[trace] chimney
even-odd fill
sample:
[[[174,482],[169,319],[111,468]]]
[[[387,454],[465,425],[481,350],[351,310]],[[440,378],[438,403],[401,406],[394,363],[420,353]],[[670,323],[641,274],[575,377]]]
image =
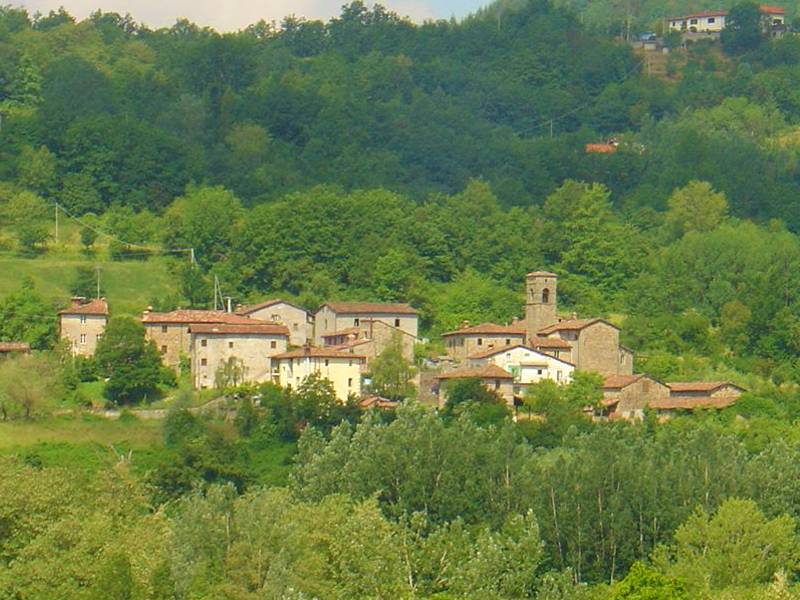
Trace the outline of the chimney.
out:
[[[571,318],[572,320],[576,320],[578,317],[577,313],[576,312],[572,312],[571,314]]]
[[[465,329],[469,327],[470,325],[470,321],[468,320],[464,320],[461,322],[460,329]]]
[[[85,303],[86,298],[82,296],[73,296],[71,299],[72,307],[75,308],[79,307]]]

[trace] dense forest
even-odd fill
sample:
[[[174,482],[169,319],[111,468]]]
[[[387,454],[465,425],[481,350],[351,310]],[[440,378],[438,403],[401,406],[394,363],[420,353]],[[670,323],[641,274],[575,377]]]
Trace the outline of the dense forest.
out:
[[[438,335],[465,320],[507,322],[522,311],[524,273],[543,268],[557,272],[562,310],[606,317],[623,328],[623,341],[637,351],[636,370],[663,380],[732,379],[750,390],[735,405],[713,414],[682,416],[670,422],[591,423],[582,410],[597,401],[597,383],[579,376],[570,386],[537,389],[529,399],[541,418],[516,421],[491,393],[467,386],[438,414],[411,401],[390,415],[341,404],[321,380],[287,392],[269,385],[228,389],[227,419],[199,417],[176,401],[150,447],[92,446],[88,454],[65,442],[0,449],[0,598],[291,598],[378,598],[587,600],[794,599],[798,593],[800,361],[800,37],[696,44],[670,52],[663,73],[649,74],[650,57],[612,39],[635,9],[639,29],[666,10],[700,8],[629,3],[570,4],[531,0],[495,4],[461,21],[413,23],[382,8],[353,2],[327,23],[292,17],[224,35],[186,21],[155,31],[126,16],[98,12],[80,23],[63,10],[36,16],[0,6],[0,254],[40,265],[65,252],[64,223],[76,228],[73,294],[96,294],[95,263],[110,261],[147,279],[147,265],[169,266],[169,282],[148,301],[157,310],[210,306],[214,280],[239,303],[280,295],[312,309],[328,298],[408,302],[419,308],[426,342],[418,351],[419,363],[442,352]],[[165,373],[137,321],[112,305],[112,326],[94,361],[73,361],[58,343],[54,304],[21,275],[19,289],[0,300],[0,340],[28,341],[33,355],[0,363],[0,428],[10,437],[47,412],[90,403],[85,391],[118,386],[125,403],[177,385],[184,374]],[[124,411],[118,427],[144,433],[153,428]],[[139,341],[135,361],[112,342],[119,336]],[[619,140],[614,153],[586,153],[586,144]],[[116,377],[109,372],[129,360],[145,367]],[[52,239],[54,210],[62,224],[61,241]],[[109,429],[83,414],[79,427]]]

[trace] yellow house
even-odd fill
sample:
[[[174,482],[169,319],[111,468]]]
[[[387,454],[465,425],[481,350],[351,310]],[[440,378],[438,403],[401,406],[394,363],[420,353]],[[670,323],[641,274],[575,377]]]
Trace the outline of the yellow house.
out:
[[[94,356],[98,341],[103,334],[108,321],[109,309],[105,298],[94,299],[89,301],[81,297],[74,297],[69,308],[59,311],[60,331],[60,337],[68,341],[72,354],[82,356]]]
[[[309,376],[316,374],[322,378],[327,379],[332,383],[337,399],[344,404],[350,396],[361,397],[361,369],[366,360],[365,356],[344,351],[306,346],[305,347],[273,356],[273,381],[286,388],[295,388],[301,385]]]

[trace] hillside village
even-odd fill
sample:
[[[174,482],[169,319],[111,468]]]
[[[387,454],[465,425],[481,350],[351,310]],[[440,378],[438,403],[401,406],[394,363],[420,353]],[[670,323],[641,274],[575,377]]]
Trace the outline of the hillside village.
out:
[[[157,348],[163,364],[177,372],[188,365],[193,386],[199,390],[220,387],[219,372],[234,365],[239,374],[237,383],[274,383],[285,388],[298,387],[313,373],[330,381],[340,403],[356,398],[365,405],[393,406],[390,401],[370,395],[370,363],[395,344],[407,363],[414,362],[416,345],[420,343],[418,311],[406,303],[326,302],[313,312],[286,300],[273,299],[229,311],[181,309],[161,313],[148,309],[140,316],[147,337]],[[414,381],[420,400],[442,407],[447,399],[448,382],[476,378],[516,410],[521,405],[528,386],[549,379],[561,385],[571,382],[576,371],[594,371],[604,376],[602,406],[586,408],[594,419],[641,419],[647,407],[665,417],[676,411],[726,407],[732,404],[744,389],[729,382],[661,382],[645,374],[634,374],[634,351],[620,343],[620,328],[600,317],[561,316],[558,311],[558,275],[540,270],[526,275],[526,300],[523,319],[514,318],[507,324],[463,322],[461,328],[441,334],[446,354],[428,362]],[[108,321],[111,308],[105,299],[75,298],[70,306],[59,312],[60,334],[75,355],[92,357]]]

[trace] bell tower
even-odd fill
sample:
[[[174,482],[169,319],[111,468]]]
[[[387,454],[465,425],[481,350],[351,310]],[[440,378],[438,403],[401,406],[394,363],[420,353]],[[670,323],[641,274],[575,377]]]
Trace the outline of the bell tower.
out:
[[[527,273],[526,282],[526,300],[525,313],[528,338],[532,339],[542,329],[557,322],[557,282],[558,276],[554,273],[542,271]]]

